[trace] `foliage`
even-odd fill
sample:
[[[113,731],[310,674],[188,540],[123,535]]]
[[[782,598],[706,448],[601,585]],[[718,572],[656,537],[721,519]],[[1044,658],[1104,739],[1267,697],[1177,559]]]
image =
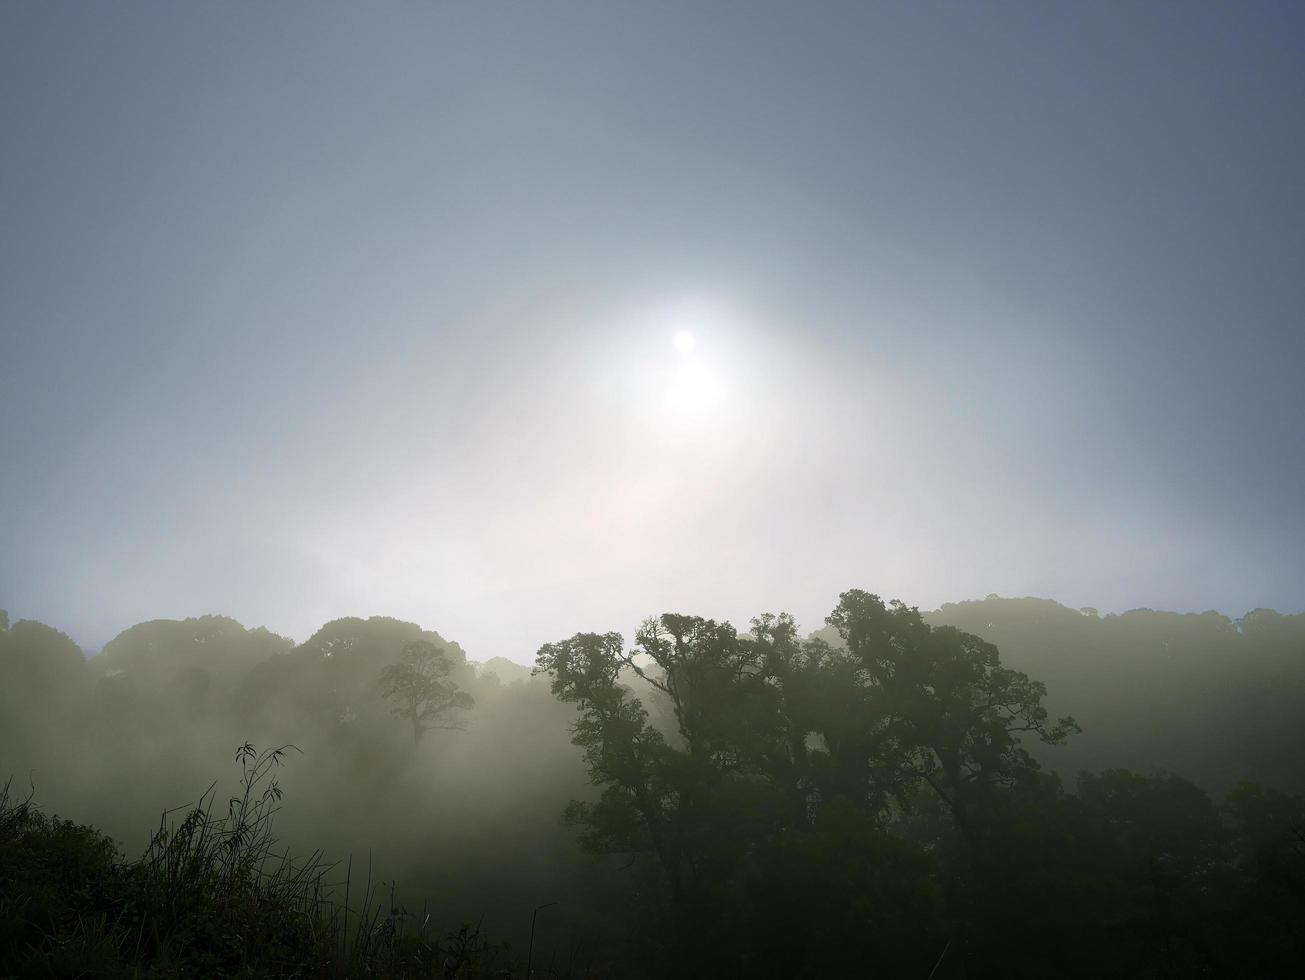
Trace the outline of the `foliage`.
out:
[[[462,724],[455,713],[473,708],[475,699],[446,679],[453,666],[441,650],[429,641],[419,640],[405,645],[400,661],[382,668],[379,681],[381,697],[392,703],[391,714],[410,721],[415,748],[425,733],[433,728],[461,728]]]
[[[620,634],[582,634],[541,648],[534,677],[516,679],[505,661],[475,667],[436,633],[386,617],[336,619],[300,646],[220,617],[140,624],[87,662],[68,637],[30,621],[0,631],[0,764],[42,783],[42,795],[92,816],[143,857],[127,861],[107,836],[5,796],[0,841],[0,975],[498,975],[508,959],[478,928],[447,934],[429,924],[489,916],[495,935],[511,934],[531,976],[925,976],[957,978],[1293,976],[1305,955],[1305,808],[1295,767],[1305,663],[1305,619],[1258,610],[1236,623],[1214,614],[1089,614],[1038,600],[987,599],[928,614],[854,590],[842,596],[823,630],[804,638],[789,615],[760,615],[744,633],[728,623],[674,613],[645,621],[628,649]],[[263,744],[302,743],[309,753],[287,771],[265,754],[242,751],[242,788],[168,815],[150,841],[132,836],[144,813],[182,794],[234,729]],[[439,706],[474,697],[477,725],[437,739],[426,729],[457,725]],[[365,845],[368,861],[326,866],[312,846],[342,853]],[[295,806],[282,813],[273,779],[284,777]],[[1230,772],[1259,782],[1220,782]]]
[[[932,626],[950,625],[1000,647],[1002,662],[1046,683],[1050,693],[1044,703],[1052,714],[1072,714],[1085,730],[1062,747],[1048,750],[1035,741],[1027,748],[1071,784],[1079,771],[1123,767],[1142,772],[1161,770],[1180,773],[1220,797],[1246,779],[1298,794],[1305,791],[1305,768],[1294,763],[1305,754],[1305,613],[1289,616],[1258,609],[1235,621],[1216,612],[1182,613],[1135,610],[1123,614],[1087,615],[1047,599],[991,597],[984,600],[947,604],[924,617]]]
[[[827,621],[831,632],[802,642],[789,616],[761,615],[744,636],[725,623],[671,613],[645,621],[629,651],[618,634],[582,634],[540,648],[536,664],[558,698],[577,707],[573,733],[601,795],[567,808],[584,846],[598,854],[652,855],[661,871],[661,903],[644,901],[638,915],[656,926],[640,957],[676,975],[820,976],[861,974],[926,975],[941,956],[969,976],[1046,977],[1230,975],[1240,963],[1279,964],[1292,961],[1300,950],[1280,924],[1271,952],[1247,958],[1227,924],[1244,921],[1245,896],[1255,875],[1273,873],[1288,896],[1303,881],[1290,804],[1255,789],[1229,798],[1246,855],[1259,854],[1265,865],[1233,854],[1221,814],[1199,787],[1169,773],[1148,777],[1121,770],[1082,775],[1072,797],[1042,768],[1024,744],[1059,745],[1080,729],[1072,717],[1049,719],[1044,685],[1002,664],[995,645],[951,626],[930,626],[917,610],[856,590],[845,593]],[[664,725],[653,725],[645,701],[660,706]],[[1274,847],[1254,846],[1258,834],[1269,834]]]
[[[645,621],[628,653],[619,634],[584,634],[540,648],[536,668],[550,677],[556,695],[578,706],[575,737],[602,792],[597,802],[572,804],[566,816],[581,827],[581,843],[598,853],[653,853],[664,874],[677,950],[685,951],[697,930],[728,921],[741,903],[761,911],[776,904],[760,881],[793,877],[794,855],[808,855],[807,873],[815,873],[831,833],[858,838],[923,870],[930,864],[923,851],[882,837],[893,799],[904,802],[914,784],[925,782],[945,801],[957,828],[973,842],[983,803],[993,790],[1033,778],[1038,766],[1018,745],[1021,733],[1060,742],[1076,727],[1070,718],[1050,726],[1040,705],[1042,686],[1000,666],[994,647],[954,630],[933,630],[900,602],[888,610],[875,596],[849,591],[829,619],[844,641],[839,651],[820,641],[799,643],[792,617],[768,615],[754,621],[752,634],[741,636],[729,624],[673,613]],[[891,874],[846,879],[835,888],[866,921],[891,920],[894,910],[923,907],[903,900]],[[623,671],[633,675],[668,705],[672,742],[651,726],[642,703],[622,682]],[[825,919],[808,919],[805,933],[790,932],[786,956],[770,956],[798,968]],[[700,957],[680,964],[697,972],[713,968],[706,949]],[[906,892],[931,889],[929,872]],[[719,933],[713,936],[714,950],[733,948]]]
[[[271,829],[282,795],[273,773],[285,758],[285,748],[257,752],[248,742],[236,752],[242,770],[239,793],[229,799],[225,815],[215,815],[213,788],[178,819],[166,813],[143,856],[125,861],[114,843],[95,829],[42,814],[28,799],[15,800],[7,783],[0,791],[0,976],[203,977],[274,977],[495,978],[516,975],[513,963],[474,926],[443,936],[429,934],[427,920],[410,914],[368,881],[357,906],[349,905],[351,880],[329,880],[340,866],[323,864],[320,854],[298,862],[279,849]]]
[[[857,689],[863,699],[859,712],[907,779],[923,781],[944,801],[960,831],[974,838],[980,811],[996,785],[1010,786],[1031,778],[1040,766],[1020,743],[1025,735],[1054,746],[1080,730],[1071,716],[1050,724],[1042,704],[1047,688],[1021,673],[1002,666],[996,646],[951,627],[929,627],[917,610],[896,601],[887,607],[879,597],[855,590],[844,593],[827,622],[836,629],[856,667]]]

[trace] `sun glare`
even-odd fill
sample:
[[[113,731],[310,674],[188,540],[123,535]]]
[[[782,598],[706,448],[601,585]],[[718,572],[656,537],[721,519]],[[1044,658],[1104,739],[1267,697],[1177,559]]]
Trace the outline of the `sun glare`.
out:
[[[720,447],[737,435],[742,419],[738,400],[739,332],[737,312],[723,301],[713,298],[688,297],[666,301],[630,315],[632,332],[642,339],[626,350],[620,382],[611,387],[638,415],[647,432],[654,434],[659,442],[678,447],[713,444]]]
[[[719,379],[699,361],[688,361],[677,370],[667,392],[667,404],[674,412],[687,416],[700,416],[718,404],[723,394]]]

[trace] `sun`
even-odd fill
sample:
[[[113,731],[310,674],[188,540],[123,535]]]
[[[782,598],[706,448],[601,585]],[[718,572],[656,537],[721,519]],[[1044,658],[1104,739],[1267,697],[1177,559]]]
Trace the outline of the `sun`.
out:
[[[679,424],[699,425],[719,409],[724,395],[722,380],[718,373],[698,351],[697,337],[688,329],[678,329],[673,338],[676,357],[674,365],[670,367],[669,383],[666,390],[666,407]]]
[[[731,337],[737,335],[734,313],[721,302],[691,298],[667,301],[630,315],[631,334],[637,333],[640,340],[625,347],[620,374],[626,381],[613,383],[613,391],[621,391],[648,432],[670,445],[704,444],[727,435],[739,422],[739,390],[735,377],[738,364],[737,342],[731,345]]]

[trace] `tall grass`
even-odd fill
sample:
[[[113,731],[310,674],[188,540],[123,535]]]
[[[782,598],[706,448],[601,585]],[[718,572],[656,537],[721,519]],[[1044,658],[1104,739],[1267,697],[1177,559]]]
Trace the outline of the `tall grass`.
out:
[[[239,790],[218,809],[216,783],[193,806],[165,812],[143,855],[125,861],[112,841],[92,828],[40,813],[29,796],[19,800],[7,782],[0,791],[0,977],[256,977],[495,978],[519,975],[503,946],[491,943],[479,928],[466,925],[448,935],[433,929],[427,912],[414,916],[396,902],[394,887],[373,882],[369,859],[366,880],[356,889],[352,862],[326,863],[320,851],[298,860],[278,845],[273,830],[282,795],[275,776],[291,745],[260,752],[246,742],[235,754],[241,770]]]

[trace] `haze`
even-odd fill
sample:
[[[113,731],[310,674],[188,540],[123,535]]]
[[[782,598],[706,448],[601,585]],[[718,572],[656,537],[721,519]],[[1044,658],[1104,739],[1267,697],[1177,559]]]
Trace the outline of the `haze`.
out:
[[[227,6],[8,4],[0,13],[0,511],[5,517],[0,607],[59,627],[91,649],[138,621],[219,612],[300,640],[336,616],[382,614],[436,627],[475,657],[531,661],[540,643],[581,630],[629,629],[652,610],[685,608],[741,623],[760,610],[784,608],[815,629],[840,591],[859,583],[924,607],[990,594],[1050,596],[1074,608],[1305,609],[1305,384],[1305,63],[1300,5],[447,4],[397,7],[282,3],[239,11]]]

